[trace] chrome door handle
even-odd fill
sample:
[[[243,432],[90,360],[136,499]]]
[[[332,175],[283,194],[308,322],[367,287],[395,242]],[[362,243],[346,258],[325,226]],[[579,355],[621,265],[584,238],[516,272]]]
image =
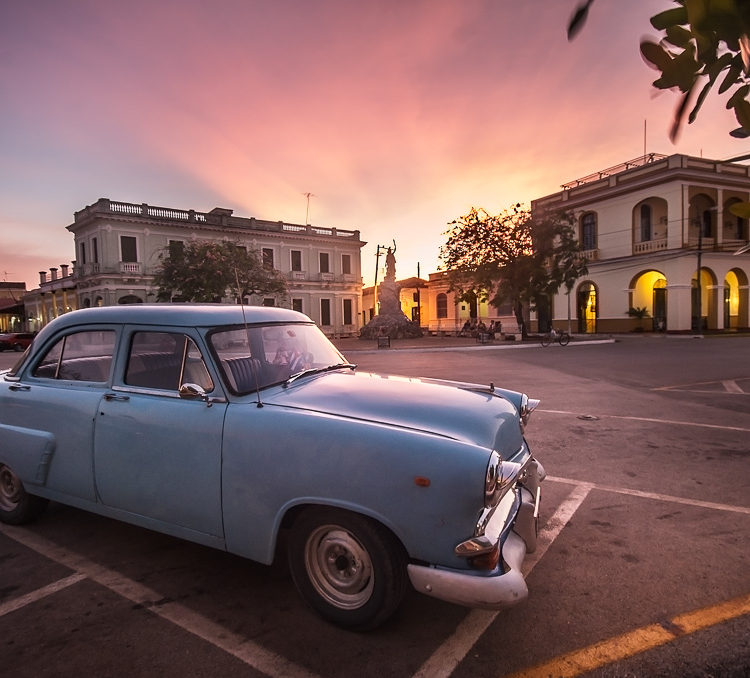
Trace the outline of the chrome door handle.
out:
[[[106,393],[103,398],[108,401],[129,401],[129,396],[110,393]]]
[[[17,384],[11,384],[8,388],[12,391],[27,391],[31,390],[29,385]]]

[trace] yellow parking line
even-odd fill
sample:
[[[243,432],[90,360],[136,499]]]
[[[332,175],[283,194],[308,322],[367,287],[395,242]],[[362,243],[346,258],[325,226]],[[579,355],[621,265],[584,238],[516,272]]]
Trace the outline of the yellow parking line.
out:
[[[671,642],[680,636],[687,635],[750,613],[750,594],[727,601],[679,615],[666,622],[649,625],[554,658],[540,665],[511,674],[505,678],[573,678],[582,674]]]

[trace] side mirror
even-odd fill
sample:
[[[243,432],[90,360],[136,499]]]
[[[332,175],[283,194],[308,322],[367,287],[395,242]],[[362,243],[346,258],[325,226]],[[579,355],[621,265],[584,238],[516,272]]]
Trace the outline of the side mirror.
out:
[[[204,400],[210,408],[211,404],[208,396],[205,391],[200,385],[193,383],[183,383],[179,389],[179,397],[190,400],[198,400],[196,399]]]

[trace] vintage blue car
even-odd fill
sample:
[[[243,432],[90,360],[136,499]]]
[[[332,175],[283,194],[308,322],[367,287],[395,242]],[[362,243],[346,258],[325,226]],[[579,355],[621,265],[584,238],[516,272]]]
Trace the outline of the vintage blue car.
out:
[[[324,618],[343,627],[364,630],[380,625],[398,608],[410,583],[417,591],[465,606],[496,609],[524,600],[528,591],[520,568],[526,553],[535,549],[542,468],[529,451],[522,430],[538,401],[493,386],[361,373],[347,361],[308,317],[290,310],[261,307],[159,304],[86,309],[62,315],[44,328],[14,368],[0,374],[0,521],[18,525],[38,517],[49,499],[234,553],[270,565],[284,543],[292,577],[303,598]]]

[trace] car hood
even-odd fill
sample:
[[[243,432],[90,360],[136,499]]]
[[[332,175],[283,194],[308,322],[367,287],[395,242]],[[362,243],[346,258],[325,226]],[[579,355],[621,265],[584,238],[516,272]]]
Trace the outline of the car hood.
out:
[[[436,435],[496,450],[505,458],[518,451],[523,442],[518,412],[511,402],[488,387],[472,384],[464,384],[351,371],[343,372],[338,371],[300,379],[264,399],[264,404],[296,408]]]

